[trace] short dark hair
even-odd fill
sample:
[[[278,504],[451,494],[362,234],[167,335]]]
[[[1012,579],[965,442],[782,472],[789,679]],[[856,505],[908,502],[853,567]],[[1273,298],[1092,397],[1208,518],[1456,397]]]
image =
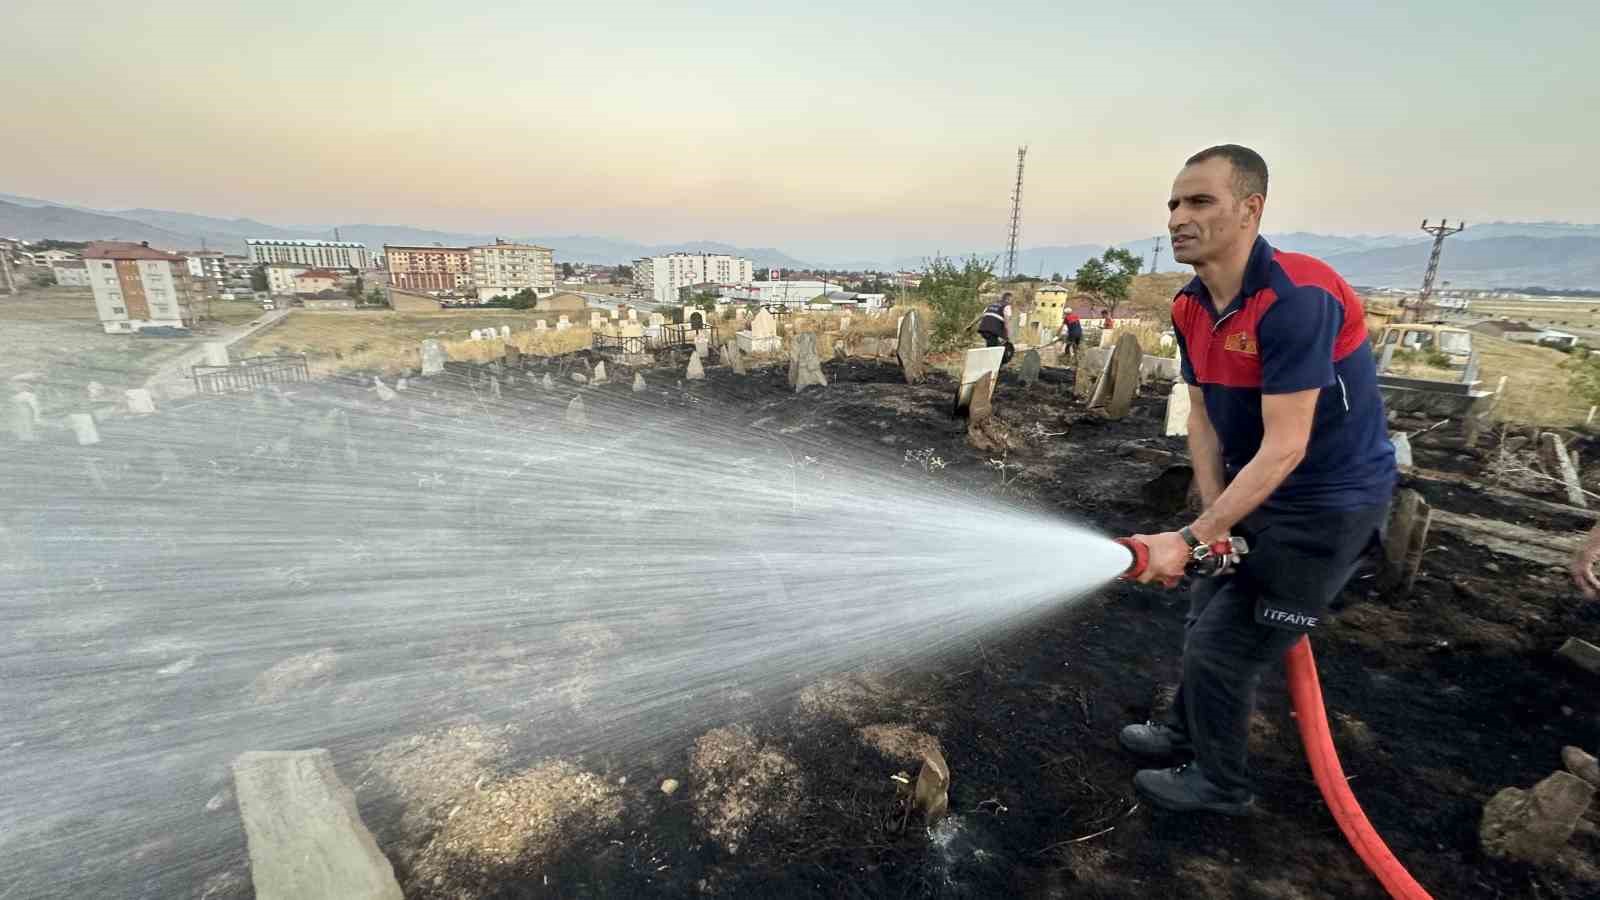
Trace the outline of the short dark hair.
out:
[[[1235,144],[1224,144],[1210,147],[1195,154],[1186,161],[1186,165],[1193,165],[1215,158],[1223,158],[1229,161],[1234,171],[1234,191],[1237,199],[1242,199],[1256,193],[1266,196],[1268,185],[1268,169],[1263,157],[1249,148]]]

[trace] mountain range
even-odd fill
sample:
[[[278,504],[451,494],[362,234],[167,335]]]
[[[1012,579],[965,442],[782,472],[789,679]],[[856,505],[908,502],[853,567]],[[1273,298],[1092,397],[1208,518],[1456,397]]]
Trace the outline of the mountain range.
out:
[[[245,218],[226,219],[183,212],[150,209],[96,210],[28,197],[0,193],[0,236],[28,239],[148,241],[151,245],[178,251],[205,247],[243,254],[247,237],[333,239],[334,235],[378,249],[385,244],[456,245],[492,242],[497,237],[551,247],[560,261],[600,264],[624,263],[639,257],[679,251],[735,254],[751,258],[759,268],[919,270],[933,254],[882,259],[800,260],[774,247],[743,247],[708,241],[652,245],[615,238],[587,235],[505,235],[440,231],[403,225],[280,226]],[[1522,287],[1535,285],[1559,289],[1600,289],[1600,225],[1551,222],[1519,223],[1498,222],[1472,226],[1446,241],[1439,278],[1457,287]],[[1276,248],[1320,256],[1357,285],[1411,287],[1420,284],[1428,259],[1431,239],[1421,233],[1344,236],[1299,232],[1267,235]],[[1105,251],[1106,244],[1079,244],[1019,248],[1015,272],[1048,277],[1058,272],[1069,277],[1084,261]],[[1156,237],[1117,244],[1149,260]],[[954,257],[1000,258],[999,250],[979,250],[945,254]],[[1159,270],[1177,271],[1164,238]]]

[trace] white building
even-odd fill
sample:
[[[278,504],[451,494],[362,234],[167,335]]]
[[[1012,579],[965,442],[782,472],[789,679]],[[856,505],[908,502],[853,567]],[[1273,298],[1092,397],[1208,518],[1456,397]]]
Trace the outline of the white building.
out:
[[[795,280],[791,281],[757,281],[723,289],[720,295],[730,300],[763,305],[803,306],[830,292],[839,290],[839,283],[816,280]]]
[[[111,242],[91,242],[82,253],[102,326],[107,333],[131,332],[150,327],[186,327],[191,319],[190,305],[192,285],[184,257],[154,249],[143,243]]]
[[[225,254],[219,251],[180,251],[187,261],[187,266],[190,276],[197,278],[210,278],[220,283],[228,274],[225,258]]]
[[[371,254],[363,244],[354,242],[299,240],[247,239],[251,264],[289,263],[298,264],[308,268],[347,269],[364,270],[370,268],[372,263]]]
[[[753,262],[746,258],[717,254],[674,253],[664,256],[641,258],[633,261],[634,285],[637,290],[655,303],[677,303],[678,289],[699,284],[714,284],[724,286],[745,285],[753,281]]]
[[[294,295],[296,286],[295,278],[312,267],[290,264],[270,264],[265,267],[268,284],[268,290],[271,295],[278,296]]]
[[[50,268],[56,279],[56,283],[62,286],[85,287],[91,286],[85,261],[76,259],[69,259],[53,263]]]
[[[508,297],[529,288],[541,296],[553,292],[556,283],[555,266],[551,249],[534,245],[509,243],[497,240],[495,244],[469,247],[473,283],[477,289],[479,298],[485,300],[503,296]]]

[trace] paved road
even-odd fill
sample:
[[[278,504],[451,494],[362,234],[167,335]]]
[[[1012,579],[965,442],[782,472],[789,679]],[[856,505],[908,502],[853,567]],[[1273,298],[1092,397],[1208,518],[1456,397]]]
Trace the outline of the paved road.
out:
[[[159,368],[143,385],[159,398],[171,399],[194,394],[194,385],[189,373],[191,367],[205,360],[205,343],[221,342],[229,346],[287,316],[293,310],[285,308],[265,312],[258,318],[245,325],[226,328],[200,342],[180,356]]]

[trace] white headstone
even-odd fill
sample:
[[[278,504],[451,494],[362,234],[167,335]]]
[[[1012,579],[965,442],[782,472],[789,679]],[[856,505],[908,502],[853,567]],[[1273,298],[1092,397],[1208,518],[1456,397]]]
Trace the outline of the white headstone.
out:
[[[541,385],[546,390],[553,390],[555,385],[552,377],[548,372],[544,374]]]
[[[204,347],[205,359],[205,365],[226,367],[231,364],[227,345],[223,342],[207,342]]]
[[[694,345],[695,351],[702,359],[709,358],[709,336],[704,330],[696,334],[694,341]]]
[[[637,322],[638,318],[638,310],[634,308],[630,308],[627,312],[627,317],[629,321]]]
[[[89,401],[100,401],[106,399],[106,389],[100,382],[91,380],[86,387]]]
[[[648,324],[652,327],[662,327],[667,323],[664,315],[657,313],[651,313],[648,320]]]
[[[489,382],[490,394],[493,399],[501,399],[502,395],[502,390],[499,378],[491,376]]]
[[[777,333],[775,318],[766,310],[762,308],[751,321],[750,331],[752,338],[757,340],[776,337]]]
[[[435,339],[427,339],[422,342],[421,347],[422,375],[427,376],[436,375],[443,372],[446,359],[446,352],[441,342]]]
[[[11,402],[7,404],[8,410],[7,418],[9,423],[9,427],[14,439],[20,442],[30,442],[37,439],[35,431],[35,417],[30,407],[25,403],[13,397]]]
[[[469,334],[469,341],[476,342],[482,340],[481,330],[477,329],[472,329]]]
[[[68,423],[74,432],[79,446],[85,446],[98,444],[100,440],[93,416],[87,413],[75,413],[68,416]]]
[[[540,332],[544,332],[548,330],[548,323],[543,319],[539,319],[535,321],[535,331]]]
[[[499,335],[501,339],[508,339],[511,334],[511,328],[507,325],[501,325],[499,331]]]
[[[398,392],[402,392],[408,390],[408,379],[404,376],[400,376],[397,381],[394,389]]]
[[[141,388],[139,389],[129,389],[125,391],[129,412],[136,414],[150,414],[156,411],[152,396],[149,390]]]
[[[596,363],[591,383],[598,385],[608,383],[608,375],[604,361]]]
[[[991,390],[999,371],[1004,354],[1004,347],[997,346],[966,350],[964,357],[956,401],[957,412],[968,409],[972,399],[972,394],[976,384],[986,374],[994,375],[990,380]]]
[[[396,398],[396,392],[385,384],[379,376],[373,376],[373,390],[381,401],[388,402]]]
[[[1180,380],[1171,386],[1166,412],[1164,431],[1165,436],[1186,436],[1191,404],[1191,399],[1188,386]]]
[[[850,329],[851,317],[847,315],[840,318],[840,329],[841,331]]]
[[[632,391],[635,393],[643,393],[646,389],[646,383],[641,373],[636,373],[632,386]]]
[[[556,331],[561,331],[568,330],[572,327],[567,315],[559,315],[556,327]]]
[[[605,321],[605,317],[600,311],[596,310],[591,312],[590,319],[590,326],[592,330],[597,330],[603,327]]]
[[[1414,458],[1408,435],[1403,432],[1391,432],[1390,439],[1394,448],[1396,465],[1402,468],[1408,468],[1414,465]]]
[[[691,356],[686,371],[685,378],[688,380],[700,380],[704,379],[705,373],[699,352],[693,352]]]

